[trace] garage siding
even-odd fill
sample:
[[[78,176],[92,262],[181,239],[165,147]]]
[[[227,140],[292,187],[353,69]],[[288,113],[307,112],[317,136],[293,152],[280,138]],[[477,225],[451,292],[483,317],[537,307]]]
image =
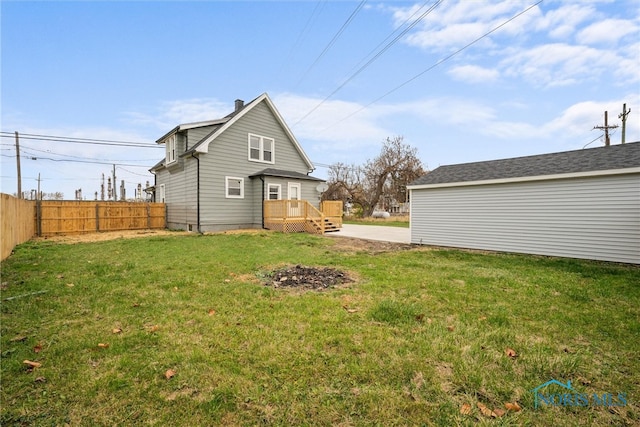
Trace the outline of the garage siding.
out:
[[[413,189],[411,196],[411,242],[417,244],[492,250],[610,261],[640,264],[640,174],[633,174],[467,186]]]

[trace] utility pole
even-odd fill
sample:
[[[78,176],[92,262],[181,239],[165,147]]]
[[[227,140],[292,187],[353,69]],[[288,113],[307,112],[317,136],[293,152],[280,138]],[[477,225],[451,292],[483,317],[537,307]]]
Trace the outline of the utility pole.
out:
[[[594,126],[593,130],[594,129],[604,130],[605,134],[605,146],[609,146],[610,144],[609,129],[613,129],[618,127],[618,125],[608,125],[608,111],[604,111],[604,126]]]
[[[116,201],[117,201],[117,189],[116,178],[116,174],[115,169],[116,171],[116,166],[114,163],[113,168],[113,200]]]
[[[101,201],[104,201],[105,199],[105,177],[104,173],[102,173],[101,188]]]
[[[23,198],[22,194],[21,177],[21,171],[20,154],[19,139],[19,135],[17,131],[15,131],[15,143],[16,149],[17,171],[17,195],[18,199],[22,199]]]
[[[37,191],[36,200],[42,200],[42,196],[40,183],[41,181],[40,176],[40,172],[38,175],[38,181],[37,179],[38,184],[37,187]]]
[[[617,117],[622,119],[622,129],[621,140],[621,144],[625,144],[626,124],[626,120],[631,110],[632,109],[627,110],[626,107],[626,103],[624,103],[623,106],[622,113]]]

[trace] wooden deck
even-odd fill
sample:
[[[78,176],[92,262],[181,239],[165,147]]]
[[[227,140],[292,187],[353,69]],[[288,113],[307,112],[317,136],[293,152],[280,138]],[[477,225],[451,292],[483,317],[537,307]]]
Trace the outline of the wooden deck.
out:
[[[327,232],[336,231],[342,226],[342,201],[321,202],[321,210],[317,209],[306,200],[264,200],[264,227],[271,230],[286,232],[305,232],[315,234],[323,234]]]

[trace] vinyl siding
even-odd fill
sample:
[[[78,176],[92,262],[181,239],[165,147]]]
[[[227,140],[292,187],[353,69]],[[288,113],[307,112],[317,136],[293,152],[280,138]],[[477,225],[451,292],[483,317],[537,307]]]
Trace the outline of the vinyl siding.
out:
[[[640,264],[640,174],[550,180],[545,181],[411,190],[411,243],[422,244],[591,259]]]
[[[197,220],[196,175],[195,159],[185,158],[180,165],[158,171],[156,177],[156,185],[165,184],[165,197],[167,209],[167,227],[171,229],[176,229],[187,230],[190,223],[195,231]]]
[[[246,227],[260,228],[262,224],[262,192],[259,178],[250,179],[249,176],[267,168],[274,168],[307,173],[307,166],[294,146],[267,106],[262,102],[253,108],[213,141],[209,146],[208,153],[200,155],[201,199],[201,226],[204,231]],[[274,164],[248,161],[248,133],[250,133],[275,139]],[[225,176],[244,177],[244,199],[230,199],[225,197]],[[309,181],[301,181],[303,197],[308,191],[307,186],[316,187],[317,183]],[[283,198],[286,198],[286,185],[283,185]]]

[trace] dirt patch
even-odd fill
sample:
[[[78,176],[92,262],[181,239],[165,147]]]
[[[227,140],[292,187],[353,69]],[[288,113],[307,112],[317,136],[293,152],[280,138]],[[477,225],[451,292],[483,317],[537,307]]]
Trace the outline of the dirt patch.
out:
[[[177,235],[184,235],[189,234],[188,232],[164,230],[122,230],[124,231],[103,232],[99,232],[83,234],[54,236],[38,237],[33,238],[33,241],[39,242],[48,241],[65,244],[69,244],[104,241],[119,239],[126,239],[158,236]]]
[[[417,246],[405,243],[401,243],[378,241],[347,237],[336,236],[335,238],[331,237],[335,243],[333,247],[334,249],[348,252],[366,252],[370,254],[377,254],[381,253],[415,249],[417,248]]]
[[[296,265],[296,266],[281,268],[269,274],[265,285],[277,288],[285,287],[290,288],[300,288],[314,290],[325,290],[342,284],[354,282],[345,272],[337,269],[326,267],[311,267]]]

